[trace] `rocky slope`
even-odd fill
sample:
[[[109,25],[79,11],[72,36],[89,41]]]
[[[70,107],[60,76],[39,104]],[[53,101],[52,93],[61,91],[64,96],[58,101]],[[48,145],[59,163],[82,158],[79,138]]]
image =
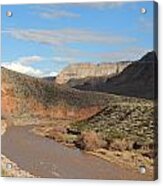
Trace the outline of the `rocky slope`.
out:
[[[156,98],[157,94],[156,89],[157,91],[157,60],[156,53],[154,52],[149,52],[139,60],[134,62],[126,67],[122,72],[118,74],[113,77],[104,76],[99,78],[95,77],[91,78],[87,78],[78,80],[70,80],[69,85],[78,89],[83,90],[87,90],[103,92],[111,93],[115,94],[128,96],[139,97],[150,99],[152,99]]]
[[[156,128],[157,125],[155,115],[155,106],[152,101],[142,100],[137,101],[137,100],[132,99],[128,102],[119,101],[119,103],[110,104],[101,111],[88,119],[72,124],[72,128],[77,131],[94,131],[102,135],[103,139],[108,142],[108,148],[115,148],[114,144],[110,144],[116,140],[120,140],[119,143],[124,139],[126,140],[126,144],[122,144],[121,148],[123,148],[126,150],[130,148],[137,148],[146,147],[151,148],[154,143]],[[128,140],[128,145],[127,143]],[[120,149],[115,149],[118,150]]]
[[[86,63],[76,64],[72,64],[67,67],[61,71],[61,73],[56,77],[56,81],[55,82],[59,84],[63,84],[68,82],[69,80],[74,79],[79,79],[87,77],[99,77],[108,75],[112,75],[120,73],[126,67],[131,63],[128,62],[121,62],[117,63],[110,63],[92,64]]]
[[[96,113],[105,103],[106,96],[102,94],[93,93],[87,92],[83,92],[62,86],[54,85],[53,82],[36,78],[31,77],[15,72],[3,68],[1,69],[2,81],[2,86],[1,90],[2,96],[2,116],[5,118],[15,117],[29,118],[34,117],[41,118],[45,117],[52,118],[76,118],[81,119]]]

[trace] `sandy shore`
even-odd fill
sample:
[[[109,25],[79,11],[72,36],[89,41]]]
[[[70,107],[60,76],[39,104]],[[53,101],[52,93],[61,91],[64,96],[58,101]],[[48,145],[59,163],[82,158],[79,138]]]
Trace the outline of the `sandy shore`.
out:
[[[32,178],[36,177],[32,175],[28,172],[23,170],[19,167],[18,166],[17,164],[7,158],[6,156],[2,155],[1,156],[1,171],[2,169],[1,176],[4,177],[23,177],[28,178]]]

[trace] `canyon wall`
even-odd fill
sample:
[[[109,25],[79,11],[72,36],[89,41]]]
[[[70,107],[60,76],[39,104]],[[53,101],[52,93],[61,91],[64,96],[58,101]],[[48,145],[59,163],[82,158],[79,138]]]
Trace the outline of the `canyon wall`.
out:
[[[123,69],[127,67],[130,63],[131,62],[121,62],[117,63],[110,63],[92,64],[84,63],[72,64],[67,67],[61,71],[61,72],[56,78],[56,83],[61,84],[67,83],[70,79],[79,79],[87,77],[97,77],[106,76],[110,75],[117,74],[123,71]]]

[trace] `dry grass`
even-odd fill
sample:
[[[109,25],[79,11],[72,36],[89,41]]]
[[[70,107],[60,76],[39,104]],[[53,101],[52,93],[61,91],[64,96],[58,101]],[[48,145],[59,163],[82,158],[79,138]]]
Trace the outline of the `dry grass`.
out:
[[[145,166],[147,171],[147,175],[152,176],[153,178],[154,174],[154,160],[152,159],[150,159],[141,155],[142,154],[136,151],[122,151],[124,152],[116,151],[111,151],[104,149],[96,149],[98,150],[91,152],[93,151],[88,151],[87,153],[94,155],[101,158],[105,160],[113,163],[124,168],[133,169],[136,171],[139,171],[139,167],[141,166]]]

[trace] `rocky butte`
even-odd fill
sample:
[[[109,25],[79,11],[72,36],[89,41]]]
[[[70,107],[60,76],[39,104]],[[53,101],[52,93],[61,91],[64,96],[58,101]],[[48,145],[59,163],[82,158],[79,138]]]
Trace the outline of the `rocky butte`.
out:
[[[55,82],[59,84],[63,84],[67,83],[70,79],[81,79],[87,77],[99,77],[111,75],[118,74],[124,70],[130,63],[131,62],[119,62],[117,63],[103,63],[99,64],[83,63],[71,64],[62,70],[56,78],[56,80]]]

